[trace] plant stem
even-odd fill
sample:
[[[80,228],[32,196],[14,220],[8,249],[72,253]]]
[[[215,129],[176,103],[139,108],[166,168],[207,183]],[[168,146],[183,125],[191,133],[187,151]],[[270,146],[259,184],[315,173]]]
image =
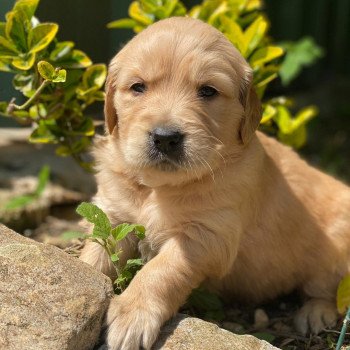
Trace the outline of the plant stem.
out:
[[[347,327],[349,322],[350,322],[350,307],[349,307],[346,315],[344,319],[343,324],[337,344],[336,349],[336,350],[340,350],[343,344],[346,332]]]
[[[8,107],[8,112],[10,113],[14,110],[23,110],[27,108],[39,95],[41,92],[50,82],[49,80],[44,80],[37,90],[35,92],[25,103],[21,105],[17,105],[14,103],[14,99],[11,101]]]

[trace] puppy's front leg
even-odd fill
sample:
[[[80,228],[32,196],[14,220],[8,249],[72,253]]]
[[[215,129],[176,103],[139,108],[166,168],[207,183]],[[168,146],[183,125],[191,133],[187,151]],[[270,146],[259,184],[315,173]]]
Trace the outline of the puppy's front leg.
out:
[[[145,349],[150,349],[156,338],[163,323],[178,311],[179,307],[185,302],[192,289],[198,287],[208,274],[212,273],[215,265],[216,272],[220,269],[217,259],[211,252],[219,253],[212,243],[206,241],[205,245],[200,240],[194,241],[183,235],[179,235],[166,242],[162,247],[159,253],[138,272],[129,286],[122,294],[111,300],[106,322],[108,327],[107,342],[110,350],[138,350],[141,346]],[[218,251],[229,251],[225,248]],[[231,264],[226,261],[227,265]]]

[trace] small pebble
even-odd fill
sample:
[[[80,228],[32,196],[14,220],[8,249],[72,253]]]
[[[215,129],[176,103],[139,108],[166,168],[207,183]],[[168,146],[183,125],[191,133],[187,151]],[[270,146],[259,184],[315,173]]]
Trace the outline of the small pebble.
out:
[[[265,311],[262,309],[256,309],[254,313],[254,328],[258,330],[267,328],[269,324],[269,318]]]

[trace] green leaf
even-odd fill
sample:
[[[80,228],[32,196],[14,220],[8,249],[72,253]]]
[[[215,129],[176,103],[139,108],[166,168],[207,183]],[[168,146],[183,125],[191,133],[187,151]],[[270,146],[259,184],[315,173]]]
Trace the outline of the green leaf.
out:
[[[103,64],[96,64],[87,68],[83,75],[82,80],[83,86],[87,89],[91,88],[92,87],[100,89],[104,84],[107,74],[107,69],[105,65]]]
[[[246,45],[246,50],[243,54],[244,57],[248,57],[255,49],[263,38],[268,28],[268,23],[264,18],[263,16],[259,16],[247,29],[244,34],[244,37]]]
[[[33,143],[54,143],[58,142],[56,137],[45,124],[42,123],[33,131],[29,138],[29,141]]]
[[[283,49],[279,47],[275,46],[267,46],[260,49],[256,50],[249,60],[250,65],[254,68],[258,66],[260,66],[270,61],[283,55]]]
[[[62,59],[57,59],[56,62],[63,68],[75,68],[73,69],[80,68],[85,68],[91,66],[92,62],[88,56],[82,51],[78,50],[73,50],[71,54],[63,57]]]
[[[214,25],[215,21],[221,16],[229,11],[229,7],[228,3],[224,1],[214,10],[210,16],[207,21],[208,24]]]
[[[0,22],[0,36],[5,37],[6,35],[6,22]]]
[[[112,229],[111,233],[115,240],[119,241],[123,239],[130,233],[134,230],[137,225],[127,224],[129,223],[123,223]]]
[[[267,104],[264,108],[262,117],[261,122],[261,124],[264,124],[271,120],[277,112],[276,108],[273,106],[269,104]]]
[[[12,58],[16,57],[19,53],[19,52],[15,45],[10,41],[4,37],[2,36],[0,36],[0,58]]]
[[[309,106],[300,110],[296,115],[293,121],[293,128],[296,129],[305,124],[312,119],[318,114],[318,110],[316,106]]]
[[[66,77],[67,73],[65,69],[60,69],[57,71],[55,71],[55,74],[53,80],[52,78],[52,82],[57,83],[65,82],[66,81]]]
[[[289,134],[293,132],[292,120],[292,116],[290,112],[286,107],[282,106],[276,106],[277,112],[274,116],[274,119],[278,126],[280,131],[284,134]]]
[[[39,0],[17,0],[14,6],[14,9],[12,10],[19,11],[20,11],[25,14],[28,20],[30,20],[33,16],[35,12],[39,2]]]
[[[153,23],[154,21],[154,16],[145,12],[141,7],[139,2],[135,1],[133,1],[129,7],[129,16],[136,21],[142,24],[147,26]]]
[[[127,29],[132,29],[136,26],[138,22],[132,19],[128,18],[124,18],[122,19],[116,20],[111,22],[107,24],[107,28],[112,29],[122,28]]]
[[[17,57],[18,58],[13,59],[12,64],[15,67],[21,70],[28,70],[32,68],[34,64],[35,60],[35,53],[33,53],[29,52],[28,54],[24,54]]]
[[[30,107],[29,112],[29,117],[33,119],[45,118],[47,115],[46,105],[42,103],[38,103]]]
[[[28,38],[28,44],[30,52],[38,52],[42,50],[48,46],[55,37],[56,34],[58,30],[58,25],[54,23],[44,23],[38,25],[32,29],[29,33]]]
[[[20,91],[25,94],[27,92],[33,90],[34,76],[33,74],[27,74],[22,72],[21,74],[16,74],[13,79],[13,82],[12,82],[15,89]]]
[[[64,58],[71,53],[73,48],[74,48],[74,43],[70,41],[66,41],[62,42],[58,42],[55,47],[55,48],[50,54],[50,60],[52,61],[56,61]]]
[[[136,236],[141,240],[145,238],[145,227],[141,225],[135,225],[134,229],[135,233]]]
[[[43,79],[51,81],[54,78],[55,74],[55,69],[49,62],[43,61],[39,61],[37,65],[38,71],[41,76]]]
[[[345,313],[346,309],[350,307],[350,275],[347,275],[347,276],[343,278],[338,287],[337,292],[337,308],[340,313]]]
[[[221,21],[223,25],[222,30],[225,35],[231,42],[240,52],[243,56],[246,51],[246,41],[242,30],[238,24],[233,20],[229,18],[226,16],[222,16]]]
[[[281,65],[279,73],[282,81],[283,85],[287,85],[300,73],[303,68],[308,66],[314,63],[317,59],[321,58],[325,54],[321,47],[318,46],[313,39],[309,37],[306,37],[294,43],[281,43],[282,47],[284,47],[286,51],[286,55],[284,60]]]
[[[46,166],[43,166],[39,173],[38,178],[38,182],[37,187],[34,193],[38,197],[42,195],[48,183],[50,175],[50,168],[48,165],[44,165]]]
[[[6,16],[6,34],[7,38],[11,40],[21,52],[27,52],[27,36],[25,28],[25,22],[28,21],[21,11],[9,11]]]
[[[137,268],[144,266],[142,265],[144,264],[142,259],[138,258],[139,259],[128,259],[124,268],[129,270],[136,267]]]
[[[36,198],[35,196],[31,195],[22,195],[24,196],[19,196],[12,199],[7,202],[4,207],[5,210],[13,210],[18,208],[22,208],[33,202]]]
[[[118,255],[114,253],[114,254],[111,255],[110,258],[112,261],[112,262],[116,262],[119,261],[119,256]]]
[[[39,61],[37,65],[37,66],[40,76],[46,80],[51,81],[56,83],[61,82],[65,82],[66,78],[66,70],[62,69],[56,69],[49,63],[45,61]]]
[[[107,239],[111,232],[111,225],[109,220],[106,214],[97,206],[91,203],[82,202],[76,210],[76,212],[90,222],[94,224],[93,235],[102,239]]]

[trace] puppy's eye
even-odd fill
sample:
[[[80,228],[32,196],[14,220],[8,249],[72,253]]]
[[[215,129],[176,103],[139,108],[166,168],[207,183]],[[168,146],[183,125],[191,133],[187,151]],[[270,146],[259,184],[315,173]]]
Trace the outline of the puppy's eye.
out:
[[[198,96],[202,98],[210,98],[216,96],[218,93],[218,91],[214,88],[210,86],[205,86],[207,85],[200,87],[198,91]]]
[[[143,83],[136,83],[132,85],[130,89],[135,92],[137,93],[141,93],[145,92],[146,88],[146,85]]]

